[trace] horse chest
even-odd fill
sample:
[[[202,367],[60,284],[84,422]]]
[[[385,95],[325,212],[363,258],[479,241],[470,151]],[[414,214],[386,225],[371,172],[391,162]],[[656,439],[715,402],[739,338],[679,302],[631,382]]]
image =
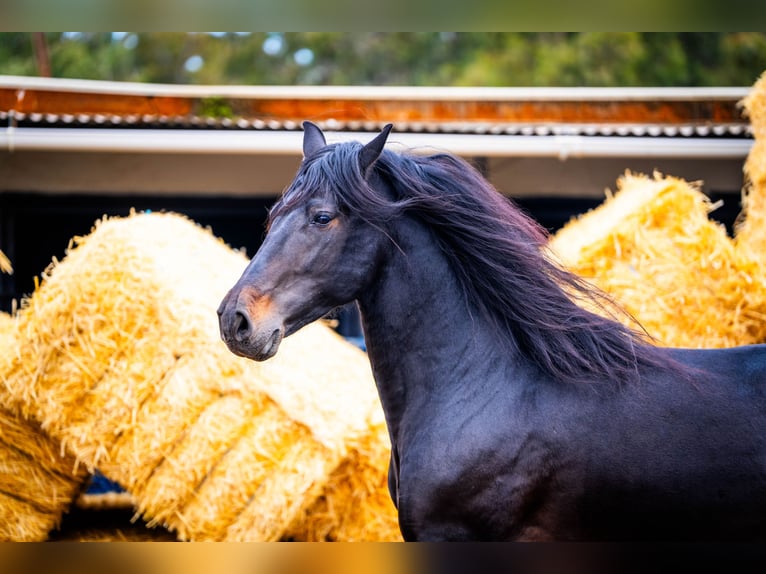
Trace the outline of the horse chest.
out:
[[[442,431],[424,431],[395,445],[396,496],[403,533],[408,540],[507,540],[520,538],[552,538],[554,527],[545,515],[547,503],[541,504],[560,495],[554,487],[557,465],[551,463],[559,456],[555,444],[545,435],[509,425],[486,424],[486,420],[464,420],[458,425],[454,419],[439,427]]]

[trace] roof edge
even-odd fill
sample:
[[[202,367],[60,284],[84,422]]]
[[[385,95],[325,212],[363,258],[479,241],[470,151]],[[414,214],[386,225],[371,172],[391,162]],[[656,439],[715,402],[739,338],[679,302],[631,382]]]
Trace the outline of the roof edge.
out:
[[[594,157],[649,157],[744,160],[753,144],[752,140],[726,139],[712,140],[664,137],[656,138],[561,135],[531,137],[527,136],[448,134],[441,136],[436,146],[432,134],[401,133],[391,137],[390,145],[418,153],[432,153],[447,151],[466,156],[505,157],[556,157],[560,159]],[[147,153],[254,154],[287,155],[301,156],[302,152],[302,134],[294,131],[272,131],[212,132],[196,131],[130,130],[16,128],[0,131],[0,151],[11,153],[19,151],[57,151]],[[363,139],[374,135],[355,132],[330,132],[328,141],[335,142]]]
[[[0,88],[22,90],[157,97],[265,99],[281,98],[298,99],[331,99],[425,101],[459,101],[463,100],[484,101],[601,101],[615,100],[630,101],[659,100],[669,101],[724,100],[742,100],[750,91],[752,87],[487,87],[337,86],[198,85],[125,82],[97,80],[0,75]]]

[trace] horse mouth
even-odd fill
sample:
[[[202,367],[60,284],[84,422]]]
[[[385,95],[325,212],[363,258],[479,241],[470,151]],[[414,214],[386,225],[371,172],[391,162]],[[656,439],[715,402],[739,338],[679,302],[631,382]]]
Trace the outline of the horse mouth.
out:
[[[281,329],[275,329],[266,342],[251,358],[257,361],[264,361],[274,356],[279,348],[283,335]]]
[[[261,362],[273,357],[277,352],[284,334],[281,329],[277,328],[271,334],[263,343],[251,340],[241,342],[228,337],[223,337],[224,342],[231,352],[241,357]]]

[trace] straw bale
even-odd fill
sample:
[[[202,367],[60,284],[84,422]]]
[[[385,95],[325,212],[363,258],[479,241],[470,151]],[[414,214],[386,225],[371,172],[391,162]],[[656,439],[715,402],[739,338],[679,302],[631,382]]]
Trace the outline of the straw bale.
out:
[[[210,476],[218,481],[208,480],[197,492],[197,504],[185,513],[184,518],[188,523],[197,525],[197,529],[203,533],[202,539],[212,539],[214,522],[226,517],[226,539],[234,541],[251,540],[275,540],[282,536],[283,529],[302,507],[302,500],[307,497],[312,500],[319,494],[314,492],[317,486],[325,483],[337,460],[310,438],[308,429],[297,423],[285,425],[276,411],[265,415],[264,424],[255,424]],[[273,502],[267,506],[257,503],[264,498]],[[279,532],[274,530],[273,524],[284,525]]]
[[[68,505],[73,499],[71,486],[73,466],[63,467],[61,456],[56,445],[40,432],[38,427],[17,417],[9,417],[0,418],[1,441],[4,450],[0,466],[0,490],[29,502],[46,513],[53,513]],[[36,497],[37,493],[44,494],[48,489],[50,492],[48,497]],[[66,462],[72,462],[70,457]]]
[[[19,352],[20,339],[18,335],[18,323],[16,319],[7,313],[0,312],[0,375],[6,373],[11,367]],[[9,403],[12,399],[3,385],[0,385],[0,405],[9,406]]]
[[[345,456],[321,490],[321,495],[313,506],[303,509],[301,515],[294,520],[284,535],[294,540],[401,541],[397,515],[388,490],[387,473],[390,451],[390,440],[378,396],[373,385],[359,382],[371,379],[369,363],[364,353],[331,331],[324,337],[313,336],[312,331],[321,327],[312,324],[285,340],[278,355],[265,364],[258,377],[259,385],[285,407],[293,419],[302,421],[330,451],[342,450]],[[307,369],[316,384],[306,387],[305,380]],[[302,357],[299,363],[291,357]],[[337,440],[343,437],[343,445]]]
[[[46,539],[49,532],[56,528],[86,479],[85,469],[75,470],[74,457],[61,455],[59,443],[47,437],[35,422],[26,420],[5,406],[0,408],[0,541],[41,541]],[[15,352],[16,334],[16,320],[4,313],[0,313],[0,369],[4,369]],[[0,385],[0,406],[9,404],[4,389]]]
[[[738,252],[723,226],[710,220],[707,215],[714,207],[698,186],[673,177],[650,177],[626,173],[618,182],[618,192],[591,212],[572,220],[553,237],[550,243],[551,251],[566,265],[611,295],[660,343],[671,346],[700,347],[724,347],[761,341],[766,333],[766,285],[757,280],[758,267],[754,261]]]
[[[742,106],[747,117],[750,119],[754,135],[758,139],[766,138],[766,73],[765,71],[755,83],[746,97],[742,100]]]
[[[390,444],[385,420],[381,416],[370,423],[377,440],[361,440],[352,446],[353,452],[334,472],[326,487],[315,503],[301,513],[287,531],[286,538],[310,542],[328,540],[393,542],[402,540],[397,514],[389,492],[387,474],[379,472],[383,468],[387,468],[390,455]]]
[[[217,331],[216,313],[210,313],[211,302],[201,306],[194,299],[195,286],[202,297],[221,294],[237,274],[213,273],[211,257],[195,258],[193,249],[200,247],[199,230],[183,218],[157,215],[131,218],[128,228],[118,220],[100,221],[90,238],[76,238],[79,247],[68,251],[65,264],[56,262],[45,272],[42,286],[23,302],[19,322],[24,354],[5,379],[10,392],[23,403],[25,414],[38,419],[51,433],[60,435],[66,446],[90,466],[95,468],[114,439],[135,416],[135,409],[154,392],[157,382],[179,357],[193,351]],[[241,257],[208,235],[207,253],[220,260],[222,269],[232,271],[232,260],[241,268]],[[83,427],[93,417],[109,423]]]
[[[136,499],[137,513],[153,525],[164,525],[185,540],[275,540],[320,495],[335,471],[348,457],[358,454],[349,445],[382,440],[370,423],[380,406],[366,356],[321,323],[311,325],[285,340],[278,356],[262,364],[233,356],[220,340],[215,309],[228,288],[236,281],[248,260],[187,219],[174,214],[145,214],[100,221],[89,236],[76,239],[62,262],[54,262],[31,298],[23,301],[19,316],[21,351],[3,380],[16,400],[85,465],[127,488]],[[385,465],[375,469],[361,466],[377,480],[386,473]]]
[[[757,261],[762,261],[766,252],[766,133],[756,139],[745,162],[745,185],[742,195],[742,209],[736,230],[735,238],[738,250]]]
[[[745,113],[750,119],[755,141],[744,164],[745,184],[743,192],[743,209],[736,227],[735,241],[737,249],[742,255],[755,261],[760,266],[759,281],[766,282],[766,214],[766,73],[764,73],[756,83],[743,101]]]
[[[165,458],[171,455],[177,443],[183,439],[192,422],[197,420],[213,402],[228,394],[238,393],[243,395],[248,392],[249,386],[244,375],[246,364],[241,361],[230,361],[230,352],[222,346],[215,345],[209,352],[183,356],[165,375],[156,394],[147,400],[136,412],[131,426],[114,441],[109,459],[103,462],[100,468],[107,475],[121,475],[121,485],[131,492],[138,494],[149,488],[156,488],[148,482]]]
[[[8,274],[13,274],[13,269],[11,263],[7,256],[0,250],[0,272]]]
[[[84,468],[76,472],[73,457],[60,454],[60,445],[45,435],[37,424],[25,420],[2,408],[0,412],[0,541],[41,541],[46,539],[49,532],[60,524],[62,516],[68,509],[87,478]]]

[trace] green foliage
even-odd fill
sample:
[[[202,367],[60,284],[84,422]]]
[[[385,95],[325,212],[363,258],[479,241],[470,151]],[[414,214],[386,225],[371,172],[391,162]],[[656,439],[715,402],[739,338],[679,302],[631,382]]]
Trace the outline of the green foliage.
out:
[[[204,117],[219,118],[233,118],[235,115],[231,103],[224,98],[216,97],[208,97],[200,100],[197,114]]]
[[[36,75],[36,66],[34,58],[32,39],[30,33],[0,33],[0,74],[19,75]]]
[[[257,32],[216,34],[190,33],[46,33],[53,76],[168,83],[268,85],[563,86],[750,86],[766,68],[766,34],[760,32],[664,33],[611,32],[499,33],[446,33],[424,32],[390,33],[348,33],[326,32],[274,33]],[[34,75],[38,73],[30,33],[0,33],[0,74]],[[303,49],[304,61],[295,56]]]

